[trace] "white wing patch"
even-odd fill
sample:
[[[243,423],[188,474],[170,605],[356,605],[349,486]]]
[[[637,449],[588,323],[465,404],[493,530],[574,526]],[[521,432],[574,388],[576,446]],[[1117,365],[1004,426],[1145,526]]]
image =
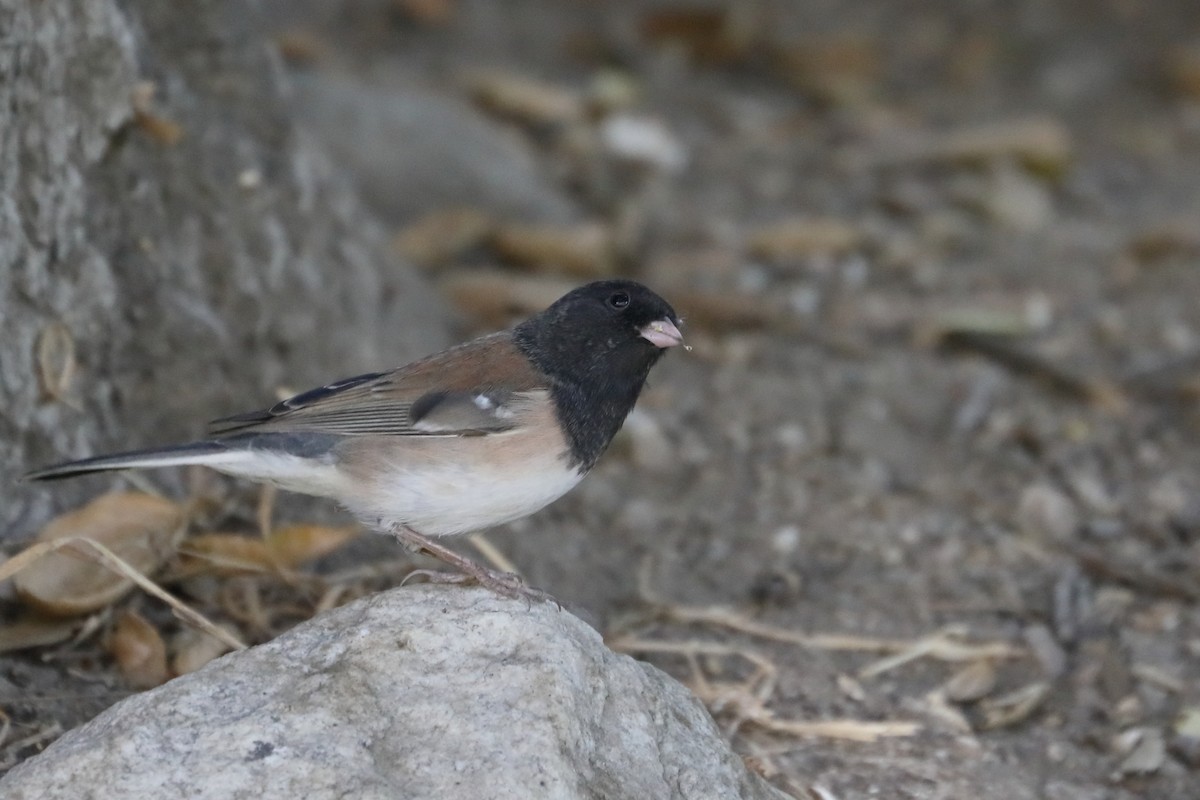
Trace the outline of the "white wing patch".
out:
[[[513,428],[519,405],[530,402],[528,396],[511,393],[479,393],[452,392],[448,393],[432,393],[415,402],[410,412],[414,418],[411,424],[412,430],[428,434],[464,435],[504,432]]]
[[[482,411],[488,412],[497,419],[512,419],[515,415],[514,411],[508,405],[498,402],[488,395],[480,393],[474,396],[473,401],[477,408]]]

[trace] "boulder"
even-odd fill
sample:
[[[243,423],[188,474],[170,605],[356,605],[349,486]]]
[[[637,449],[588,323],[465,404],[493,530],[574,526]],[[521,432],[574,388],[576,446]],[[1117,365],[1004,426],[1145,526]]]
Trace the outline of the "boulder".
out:
[[[581,213],[542,174],[529,147],[516,132],[488,119],[463,100],[411,83],[378,80],[367,84],[364,80],[331,72],[297,72],[293,104],[295,114],[322,143],[331,156],[354,177],[364,199],[381,218],[396,226],[411,222],[430,211],[466,208],[493,213],[497,218],[528,221],[567,222]]]
[[[229,1],[0,0],[6,46],[0,48],[0,433],[0,540],[24,537],[55,510],[76,505],[99,489],[96,478],[48,487],[15,487],[20,472],[45,462],[198,437],[208,419],[273,403],[281,386],[300,390],[350,374],[394,366],[448,343],[447,310],[421,279],[389,252],[386,233],[324,153],[292,120],[285,77],[251,5]],[[395,193],[413,191],[401,182]]]
[[[610,651],[593,629],[551,603],[532,605],[461,587],[419,586],[382,593],[326,613],[261,646],[227,656],[152,691],[130,697],[65,736],[0,780],[0,794],[9,800],[89,800],[170,797],[269,800],[276,798],[509,798],[638,800],[761,798],[785,797],[752,773],[729,748],[703,706],[686,689],[656,668]]]

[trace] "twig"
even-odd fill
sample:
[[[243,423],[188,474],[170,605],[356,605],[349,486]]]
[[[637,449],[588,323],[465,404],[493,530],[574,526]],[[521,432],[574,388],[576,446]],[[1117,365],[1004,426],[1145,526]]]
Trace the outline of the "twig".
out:
[[[736,611],[719,607],[698,608],[669,603],[655,597],[650,580],[650,562],[648,558],[641,565],[639,572],[639,590],[645,600],[653,605],[657,617],[670,622],[718,626],[767,640],[827,651],[891,653],[896,655],[866,667],[860,675],[866,677],[877,675],[920,657],[927,656],[950,662],[973,661],[983,659],[1019,658],[1026,654],[1026,650],[1001,642],[974,644],[958,641],[967,632],[960,626],[950,626],[917,640],[894,639],[842,634],[806,634],[757,622]]]
[[[14,766],[19,760],[20,751],[29,746],[53,739],[61,735],[65,731],[60,723],[55,722],[34,733],[20,739],[15,740],[6,745],[0,753],[0,771],[6,770]]]
[[[1186,580],[1178,580],[1170,576],[1133,564],[1121,563],[1098,549],[1080,545],[1071,545],[1064,548],[1091,577],[1118,582],[1149,593],[1194,602],[1200,600],[1200,591],[1193,583]]]
[[[17,554],[0,566],[0,581],[5,580],[50,553],[69,548],[82,546],[94,551],[100,564],[128,579],[150,594],[167,603],[180,618],[237,650],[246,649],[247,645],[163,589],[99,542],[85,537],[66,537],[53,541],[38,543]]]
[[[904,737],[913,735],[921,729],[920,723],[905,721],[868,721],[848,719],[810,721],[778,719],[766,705],[774,691],[778,668],[775,663],[761,654],[722,643],[696,640],[681,642],[652,640],[623,635],[608,642],[612,649],[626,652],[679,654],[687,657],[696,678],[693,688],[714,714],[730,712],[734,718],[724,731],[730,738],[746,723],[752,724],[769,732],[793,736],[809,736],[869,743],[885,737]],[[740,684],[715,684],[705,677],[695,660],[696,654],[741,657],[755,664],[756,673]]]
[[[907,644],[894,655],[880,660],[860,670],[858,674],[860,678],[871,678],[923,657],[932,657],[943,661],[956,662],[1023,657],[1026,653],[1025,649],[999,642],[975,645],[956,640],[964,633],[958,626],[952,626]]]
[[[467,536],[470,542],[492,566],[501,571],[515,574],[519,571],[514,563],[480,533],[474,533]]]
[[[1027,375],[1053,391],[1073,399],[1091,403],[1116,415],[1128,411],[1130,399],[1115,381],[1077,374],[1012,341],[1010,337],[977,331],[954,330],[945,333],[941,338],[941,345],[949,350],[970,351],[988,358],[1018,375]]]
[[[769,731],[795,736],[807,736],[867,743],[873,743],[882,738],[900,738],[913,736],[921,730],[921,723],[909,721],[871,721],[851,719],[838,719],[807,721],[782,720],[771,718],[765,720],[759,719],[751,720],[757,725]]]

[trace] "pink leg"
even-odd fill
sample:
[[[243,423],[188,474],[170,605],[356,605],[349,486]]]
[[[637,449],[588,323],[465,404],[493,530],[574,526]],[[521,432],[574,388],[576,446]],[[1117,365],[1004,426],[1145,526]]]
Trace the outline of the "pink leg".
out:
[[[415,576],[422,576],[432,583],[476,583],[501,595],[514,598],[522,597],[530,601],[557,601],[547,592],[527,585],[521,577],[515,574],[488,569],[404,525],[390,527],[389,532],[408,548],[419,553],[424,553],[455,568],[458,573],[449,573],[423,569],[412,572],[405,579],[404,583]]]

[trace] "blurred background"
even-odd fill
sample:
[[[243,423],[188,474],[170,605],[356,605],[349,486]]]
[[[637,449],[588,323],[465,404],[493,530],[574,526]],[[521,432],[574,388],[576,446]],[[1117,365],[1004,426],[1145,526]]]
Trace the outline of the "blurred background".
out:
[[[456,340],[511,324],[588,279],[621,274],[647,282],[680,310],[693,351],[665,358],[614,448],[576,492],[538,515],[461,546],[470,556],[506,560],[624,647],[694,686],[757,768],[798,797],[820,785],[834,797],[1193,798],[1200,789],[1200,147],[1200,6],[1187,0],[747,2],[190,1],[98,0],[68,14],[66,2],[0,1],[11,22],[0,64],[0,435],[0,541],[11,556],[50,519],[129,479],[105,477],[49,486],[16,485],[22,470],[53,460],[197,437],[205,422],[341,376],[394,366]],[[396,583],[415,564],[386,538],[338,534],[348,521],[324,504],[185,472],[146,476],[133,486],[187,502],[192,529],[254,537],[276,525],[309,525],[292,557],[306,578],[282,582],[275,559],[173,538],[157,579],[249,641],[261,641],[323,608]],[[160,680],[183,670],[180,624],[156,601],[123,591],[81,608],[77,583],[55,575],[51,601],[7,589],[0,677],[3,769],[134,689],[112,642],[134,616],[167,642]],[[858,744],[833,736],[799,738],[768,719],[917,720],[920,731]],[[857,637],[789,642],[783,631]],[[701,642],[682,657],[661,643]],[[753,654],[742,659],[711,655],[720,646]]]

